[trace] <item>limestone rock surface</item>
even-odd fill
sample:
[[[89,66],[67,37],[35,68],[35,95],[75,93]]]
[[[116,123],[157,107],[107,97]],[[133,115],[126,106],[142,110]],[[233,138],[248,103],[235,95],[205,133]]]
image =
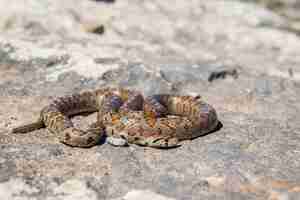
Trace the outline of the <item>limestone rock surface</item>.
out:
[[[37,200],[83,199],[90,200],[102,199],[117,200],[151,199],[175,200],[222,199],[247,200],[258,199],[281,200],[300,200],[300,39],[296,30],[283,28],[291,21],[278,12],[251,1],[213,0],[206,1],[192,0],[154,0],[150,1],[128,0],[103,1],[81,0],[9,0],[0,0],[0,159],[0,199]],[[62,144],[45,128],[26,134],[10,134],[11,128],[34,121],[43,107],[56,97],[77,92],[107,86],[121,86],[139,90],[145,95],[163,93],[201,95],[203,99],[215,107],[223,126],[219,131],[186,142],[179,148],[163,150],[142,147],[134,145],[127,147],[114,147],[106,143],[86,149],[72,148]],[[88,116],[78,116],[73,119],[76,126],[85,128],[96,119],[96,114]]]

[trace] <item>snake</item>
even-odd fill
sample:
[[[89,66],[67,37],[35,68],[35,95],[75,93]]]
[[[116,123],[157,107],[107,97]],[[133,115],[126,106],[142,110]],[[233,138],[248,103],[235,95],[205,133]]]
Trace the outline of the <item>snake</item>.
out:
[[[54,133],[60,142],[73,147],[92,147],[99,143],[102,137],[106,135],[109,143],[116,146],[126,146],[128,143],[157,148],[166,148],[179,146],[181,141],[195,138],[215,130],[219,122],[216,111],[212,106],[201,100],[200,96],[186,96],[167,94],[156,94],[144,98],[142,94],[138,91],[121,88],[104,88],[100,89],[87,91],[80,93],[59,97],[55,99],[41,110],[39,118],[35,122],[17,127],[12,129],[12,133],[26,133],[38,129],[46,127],[50,132]],[[97,121],[88,126],[87,130],[82,130],[75,127],[71,120],[72,116],[84,113],[92,113],[97,111]]]
[[[108,112],[109,118],[104,114],[104,119],[106,127],[106,133],[112,137],[120,137],[131,143],[158,148],[166,148],[180,146],[180,142],[183,140],[190,140],[216,130],[219,123],[216,111],[212,106],[201,100],[201,96],[185,96],[166,94],[160,94],[147,97],[144,101],[143,106],[143,110],[139,111],[120,112],[112,114]]]

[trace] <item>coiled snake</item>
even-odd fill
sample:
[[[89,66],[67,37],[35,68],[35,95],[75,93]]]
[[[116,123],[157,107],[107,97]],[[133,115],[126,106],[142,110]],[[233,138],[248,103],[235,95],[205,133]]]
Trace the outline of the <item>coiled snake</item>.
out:
[[[212,131],[217,128],[218,122],[217,115],[214,108],[200,99],[200,97],[170,95],[168,94],[161,94],[150,96],[144,99],[142,95],[136,91],[119,88],[106,88],[93,91],[87,91],[79,94],[75,94],[58,98],[42,109],[39,119],[35,122],[12,129],[12,133],[26,133],[41,128],[46,127],[58,137],[59,141],[65,144],[76,147],[90,147],[96,145],[100,140],[102,136],[106,133],[109,143],[116,145],[125,145],[127,142],[142,145],[159,148],[171,147],[178,146],[180,141],[194,138]],[[94,123],[85,131],[75,128],[70,117],[85,112],[98,112],[97,117],[97,122]],[[121,141],[120,143],[115,141]]]

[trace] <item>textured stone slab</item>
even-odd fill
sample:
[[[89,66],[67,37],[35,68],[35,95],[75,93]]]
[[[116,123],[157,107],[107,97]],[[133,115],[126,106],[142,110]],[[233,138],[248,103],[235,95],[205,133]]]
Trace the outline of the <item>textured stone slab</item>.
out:
[[[112,2],[81,0],[10,1],[0,0],[0,106],[0,199],[134,199],[138,198],[175,199],[233,199],[240,200],[261,199],[300,200],[300,87],[299,58],[300,40],[297,32],[283,28],[290,23],[289,18],[280,16],[278,12],[248,1],[223,1],[219,0],[201,1],[166,0],[158,1],[117,0]],[[11,128],[34,120],[38,117],[40,109],[56,97],[76,92],[106,86],[123,86],[141,91],[146,95],[162,92],[193,95],[200,94],[204,100],[215,107],[223,126],[219,131],[186,142],[179,148],[164,150],[151,149],[133,145],[129,147],[114,147],[106,143],[87,149],[73,148],[60,144],[52,134],[44,129],[21,135],[13,135],[8,132]],[[87,116],[78,116],[72,119],[76,125],[85,128],[97,118],[95,114]],[[101,34],[91,31],[103,26],[104,30]],[[286,5],[296,5],[292,1]]]

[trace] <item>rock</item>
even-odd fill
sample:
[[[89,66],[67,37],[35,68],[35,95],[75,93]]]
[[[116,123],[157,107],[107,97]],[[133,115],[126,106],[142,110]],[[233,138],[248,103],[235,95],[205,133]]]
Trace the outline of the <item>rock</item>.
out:
[[[86,0],[64,0],[63,4],[58,0],[45,1],[31,0],[24,1],[14,0],[6,1],[0,0],[0,106],[0,199],[134,199],[138,198],[165,199],[293,199],[300,199],[300,117],[300,82],[299,57],[300,41],[295,19],[291,18],[296,3],[292,1],[281,1],[289,17],[276,9],[247,1],[212,0],[208,1],[133,1],[125,0],[109,3]],[[43,128],[26,134],[10,134],[10,128],[36,120],[41,109],[55,97],[107,86],[119,86],[139,90],[145,95],[165,93],[199,96],[215,108],[223,127],[217,131],[184,143],[178,148],[162,150],[132,145],[128,147],[114,147],[103,140],[99,145],[86,149],[74,148],[61,144],[55,135]],[[86,128],[96,120],[96,113],[86,116],[72,118],[77,127]],[[101,25],[106,29],[102,34],[93,34],[89,31],[101,32]]]
[[[54,188],[53,192],[56,197],[56,198],[61,199],[59,198],[66,199],[75,199],[73,200],[88,199],[94,200],[98,199],[97,197],[97,193],[87,186],[87,184],[83,181],[78,180],[74,179],[70,179],[63,183],[59,186],[55,188]]]
[[[272,86],[270,85],[272,84],[270,80],[266,79],[263,76],[262,78],[257,80],[256,83],[256,92],[261,95],[271,95],[272,91],[271,90]]]
[[[108,143],[114,146],[128,146],[128,144],[126,140],[121,138],[107,137],[106,140]]]
[[[13,199],[18,198],[26,199],[26,196],[28,196],[36,194],[38,192],[37,188],[33,187],[32,187],[24,182],[23,180],[19,179],[12,179],[8,181],[0,183],[0,195],[1,199],[5,199],[9,200]]]
[[[90,199],[95,200],[104,197],[98,194],[99,188],[93,188],[89,182],[83,180],[77,179],[70,179],[63,182],[58,182],[54,179],[45,180],[39,179],[41,180],[25,180],[21,178],[14,178],[0,184],[0,195],[1,199],[5,199],[9,200],[18,198],[19,199],[28,199],[35,195],[35,198],[56,199],[75,199],[73,200],[82,199]],[[42,192],[48,191],[46,195]],[[93,190],[98,189],[98,191]],[[38,184],[40,185],[33,185]]]

